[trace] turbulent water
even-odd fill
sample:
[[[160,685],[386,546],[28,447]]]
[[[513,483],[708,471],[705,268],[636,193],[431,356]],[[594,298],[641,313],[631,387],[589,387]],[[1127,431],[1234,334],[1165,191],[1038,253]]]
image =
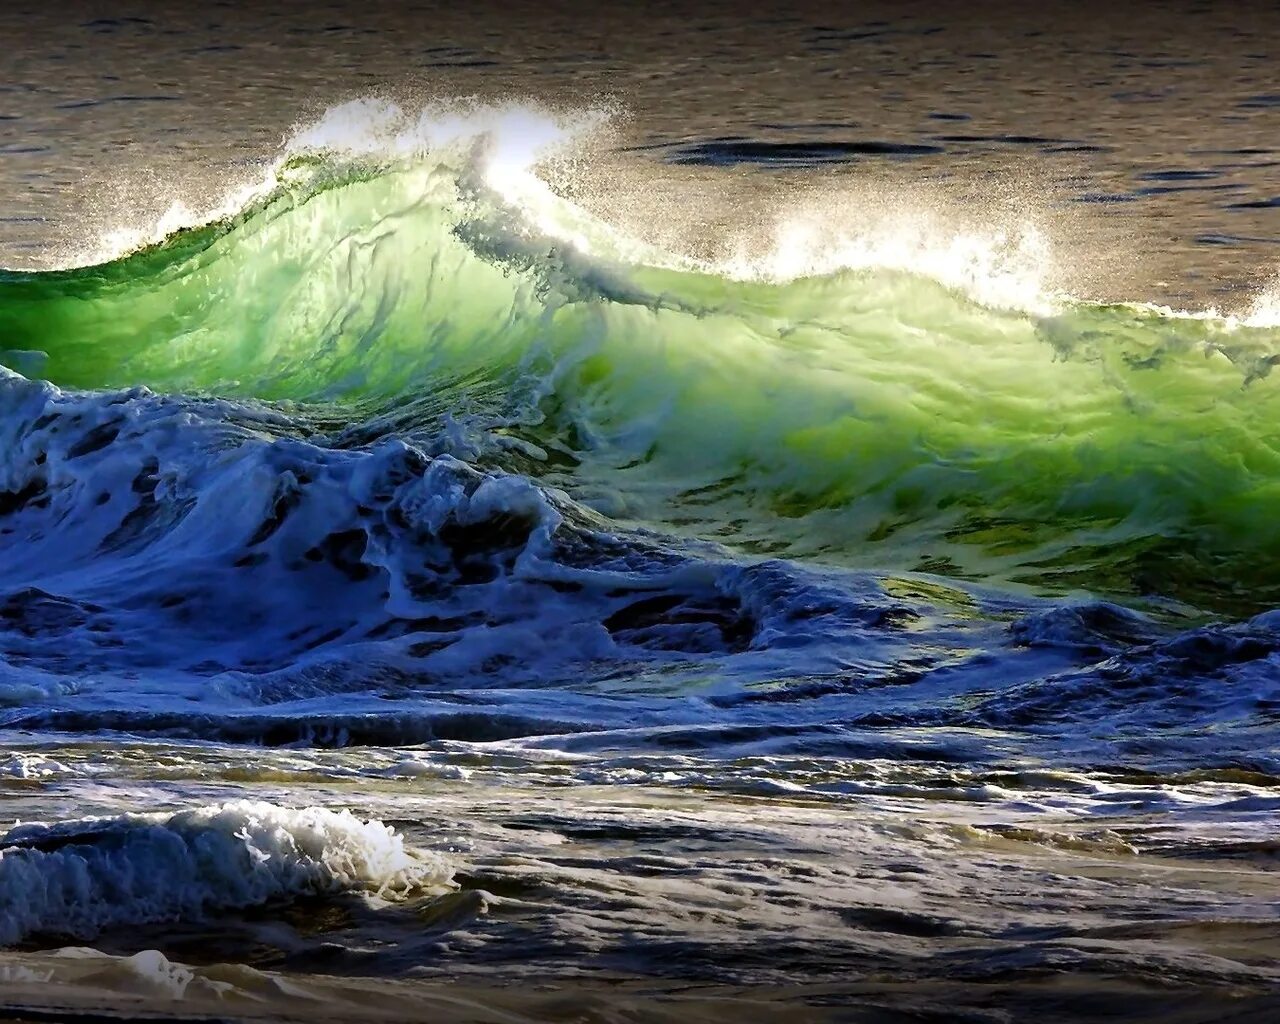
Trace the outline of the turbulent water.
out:
[[[783,986],[816,1015],[840,985],[908,1001],[894,986],[916,978],[918,1011],[970,1001],[1007,978],[1052,989],[1057,1005],[1082,1014],[1102,992],[1163,1013],[1192,990],[1254,1006],[1276,991],[1275,814],[1280,804],[1280,390],[1280,320],[1265,295],[1239,317],[1080,300],[1041,285],[1042,240],[1029,230],[841,236],[810,215],[736,260],[677,255],[634,240],[572,203],[540,176],[599,121],[516,106],[407,115],[386,103],[343,106],[296,136],[262,182],[188,224],[70,269],[0,272],[0,723],[0,798],[26,823],[0,837],[0,930],[13,983],[97,986],[145,997],[258,1000],[289,976],[340,975],[368,1012],[359,978],[575,976]]]

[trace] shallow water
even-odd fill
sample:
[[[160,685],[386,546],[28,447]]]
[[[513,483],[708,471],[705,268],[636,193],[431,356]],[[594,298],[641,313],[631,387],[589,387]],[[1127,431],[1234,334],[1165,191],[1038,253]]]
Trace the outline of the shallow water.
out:
[[[742,1019],[954,1019],[1225,1019],[1262,1019],[1275,1008],[1280,677],[1275,380],[1280,307],[1269,279],[1267,13],[1186,6],[1173,20],[1121,15],[1101,42],[1086,18],[1009,11],[982,26],[925,8],[732,17],[726,8],[564,28],[569,11],[514,8],[502,34],[457,13],[301,9],[219,17],[181,7],[125,16],[85,4],[83,19],[6,12],[25,34],[5,101],[0,303],[0,798],[17,824],[0,838],[0,969],[13,1007],[285,1017],[394,1019],[428,1004],[460,1019]]]

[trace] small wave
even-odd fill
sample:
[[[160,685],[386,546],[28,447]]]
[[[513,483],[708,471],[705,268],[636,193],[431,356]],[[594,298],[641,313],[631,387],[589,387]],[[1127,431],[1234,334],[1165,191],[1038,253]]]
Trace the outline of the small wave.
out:
[[[262,802],[240,801],[172,813],[135,814],[16,826],[0,837],[0,944],[11,945],[39,935],[87,939],[108,928],[147,923],[197,919],[215,911],[242,908],[303,895],[360,892],[389,896],[448,886],[452,870],[441,857],[406,847],[403,838],[379,821],[361,821],[346,811],[336,812],[314,807],[294,811]]]

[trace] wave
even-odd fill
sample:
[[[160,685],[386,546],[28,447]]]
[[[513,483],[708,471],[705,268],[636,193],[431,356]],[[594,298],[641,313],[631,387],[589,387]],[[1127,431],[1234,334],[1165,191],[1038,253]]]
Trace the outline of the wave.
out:
[[[136,387],[228,398],[288,414],[276,430],[343,448],[420,435],[464,458],[530,475],[620,522],[719,539],[744,552],[997,580],[1058,592],[1080,587],[1121,596],[1174,595],[1200,607],[1259,610],[1277,598],[1270,571],[1280,548],[1274,517],[1280,403],[1269,371],[1280,356],[1280,333],[1260,311],[1242,318],[1087,302],[1047,293],[1035,269],[1042,255],[1035,233],[934,237],[927,226],[849,238],[823,235],[814,217],[793,223],[764,258],[716,264],[663,252],[630,239],[554,193],[534,172],[598,123],[510,108],[431,109],[415,120],[386,104],[341,107],[296,137],[267,177],[209,220],[98,266],[0,275],[0,363],[69,388]]]
[[[361,821],[348,812],[311,808],[292,810],[261,802],[240,801],[172,813],[134,814],[14,827],[0,837],[0,899],[6,910],[0,918],[0,945],[12,945],[37,935],[88,938],[109,927],[197,919],[213,911],[243,908],[302,895],[363,892],[387,896],[447,887],[452,873],[446,862],[435,855],[408,849],[399,835],[378,821]]]

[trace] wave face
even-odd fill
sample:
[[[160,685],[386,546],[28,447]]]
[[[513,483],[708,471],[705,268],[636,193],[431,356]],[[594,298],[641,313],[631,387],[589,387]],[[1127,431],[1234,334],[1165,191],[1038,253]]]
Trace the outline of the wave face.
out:
[[[1004,729],[1083,758],[1111,757],[1138,725],[1119,691],[1154,709],[1179,740],[1149,747],[1157,763],[1196,764],[1211,751],[1199,728],[1233,722],[1211,744],[1218,761],[1270,770],[1255,741],[1274,704],[1277,587],[1280,400],[1270,375],[1280,335],[1261,314],[1247,320],[1054,297],[1019,270],[1017,241],[846,239],[806,252],[793,231],[769,260],[719,265],[662,252],[626,237],[554,193],[534,171],[574,142],[575,125],[518,108],[410,118],[384,105],[342,107],[299,136],[263,182],[209,217],[90,266],[1,275],[0,496],[0,723],[13,728],[125,732],[272,744],[377,744],[547,736],[618,745],[771,743],[781,749],[838,748],[851,728]]]

